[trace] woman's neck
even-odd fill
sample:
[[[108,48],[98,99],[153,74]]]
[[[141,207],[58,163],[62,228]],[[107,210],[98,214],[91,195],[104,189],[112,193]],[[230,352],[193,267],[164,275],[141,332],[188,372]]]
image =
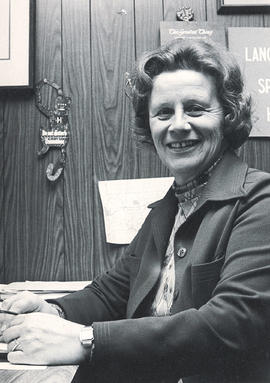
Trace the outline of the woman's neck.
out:
[[[218,157],[218,158],[209,168],[202,173],[187,182],[179,184],[175,179],[173,186],[174,189],[176,194],[182,194],[193,189],[195,189],[199,186],[207,183],[213,170],[222,158],[222,155]]]

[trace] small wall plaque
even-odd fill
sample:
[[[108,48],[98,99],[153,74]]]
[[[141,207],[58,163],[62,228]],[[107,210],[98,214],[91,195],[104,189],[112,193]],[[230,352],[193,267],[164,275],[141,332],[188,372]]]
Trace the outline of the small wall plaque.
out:
[[[174,39],[180,38],[183,39],[202,39],[204,40],[211,39],[225,46],[226,46],[226,42],[225,29],[223,25],[209,22],[203,22],[167,21],[160,21],[160,40],[161,44],[165,44]]]
[[[191,7],[181,7],[176,13],[176,19],[179,21],[193,21],[194,19],[194,13]]]
[[[49,123],[47,128],[41,127],[40,132],[42,147],[37,156],[44,156],[50,148],[55,148],[60,150],[59,159],[55,165],[51,163],[48,166],[46,172],[47,178],[51,181],[57,180],[61,174],[64,168],[66,160],[66,150],[65,148],[68,142],[69,136],[69,126],[68,115],[71,103],[71,98],[64,95],[61,87],[54,82],[44,79],[36,83],[36,105],[40,112],[47,118]],[[53,101],[49,101],[49,105],[42,104],[41,89],[46,85],[50,87],[57,92],[57,94]]]

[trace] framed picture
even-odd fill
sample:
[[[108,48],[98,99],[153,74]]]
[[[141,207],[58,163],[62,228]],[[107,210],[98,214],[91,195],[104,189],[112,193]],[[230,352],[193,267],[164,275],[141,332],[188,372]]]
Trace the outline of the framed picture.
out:
[[[0,3],[0,89],[21,88],[32,89],[34,82],[34,30],[35,8],[35,0],[1,0]]]
[[[241,13],[265,13],[270,11],[270,0],[217,0],[217,12],[218,14]]]

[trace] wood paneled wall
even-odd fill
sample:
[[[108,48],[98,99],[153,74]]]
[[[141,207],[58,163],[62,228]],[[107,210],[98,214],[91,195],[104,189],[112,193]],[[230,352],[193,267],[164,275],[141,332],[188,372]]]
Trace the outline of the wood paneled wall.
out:
[[[106,244],[101,205],[97,186],[99,180],[163,176],[169,174],[151,151],[135,149],[129,130],[132,118],[131,106],[124,93],[124,73],[130,71],[135,60],[143,51],[159,46],[159,21],[164,20],[175,20],[176,10],[182,6],[192,6],[196,20],[216,21],[227,26],[270,26],[270,16],[261,14],[218,16],[216,12],[216,0],[36,0],[36,81],[46,77],[62,85],[64,92],[72,98],[72,106],[70,114],[71,136],[67,149],[67,162],[64,176],[53,184],[46,180],[45,170],[49,162],[56,162],[58,151],[52,151],[41,160],[36,157],[40,146],[39,131],[40,126],[47,123],[37,110],[32,95],[4,94],[0,95],[0,204],[1,208],[0,223],[0,283],[18,280],[88,280],[111,266],[124,250],[124,246]],[[251,165],[270,172],[270,142],[265,139],[252,139],[240,150],[240,154]]]

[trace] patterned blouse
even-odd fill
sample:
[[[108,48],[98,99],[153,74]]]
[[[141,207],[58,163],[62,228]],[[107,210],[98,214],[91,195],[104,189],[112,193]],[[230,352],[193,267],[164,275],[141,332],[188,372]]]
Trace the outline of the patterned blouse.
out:
[[[162,268],[158,283],[157,291],[150,311],[153,316],[165,316],[170,315],[170,311],[173,303],[175,287],[175,265],[174,252],[175,254],[174,244],[175,235],[180,227],[193,212],[197,205],[200,194],[211,176],[213,170],[222,158],[222,154],[209,169],[196,178],[185,185],[178,185],[174,182],[173,187],[178,201],[178,211],[175,217],[175,220],[169,240],[168,245],[163,262]]]
[[[174,255],[175,251],[174,246],[174,241],[175,235],[180,227],[186,220],[189,215],[196,209],[200,191],[204,185],[200,185],[199,187],[180,195],[176,195],[179,201],[178,206],[178,210],[168,244],[167,250],[164,258],[161,272],[157,288],[157,292],[152,305],[151,312],[153,316],[163,316],[170,315],[170,311],[173,301],[175,285],[175,264]]]

